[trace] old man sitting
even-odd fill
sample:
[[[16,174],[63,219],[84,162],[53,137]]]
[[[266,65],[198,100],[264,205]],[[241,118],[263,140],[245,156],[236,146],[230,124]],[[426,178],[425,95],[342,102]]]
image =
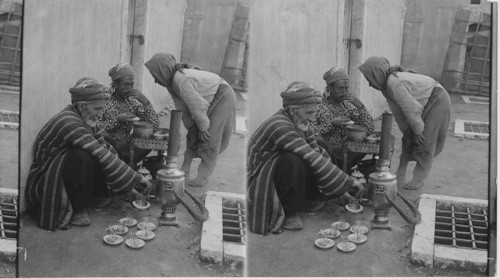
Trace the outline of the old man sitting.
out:
[[[354,187],[357,191],[356,196],[362,195],[363,186],[351,178],[331,162],[328,153],[319,146],[309,125],[315,118],[321,98],[320,93],[306,83],[293,81],[281,95],[283,99],[283,107],[260,126],[251,137],[248,144],[247,163],[248,170],[247,179],[248,224],[250,231],[263,235],[283,232],[282,228],[294,230],[303,228],[301,217],[296,213],[300,210],[320,210],[324,205],[324,199],[343,196],[352,199],[347,191]]]
[[[95,198],[108,189],[115,193],[126,193],[129,199],[135,199],[140,193],[133,188],[139,187],[148,192],[151,187],[150,182],[119,159],[115,150],[103,138],[102,131],[97,125],[98,118],[102,116],[105,100],[110,98],[109,90],[93,78],[82,78],[70,90],[72,103],[57,114],[41,129],[35,141],[33,149],[33,160],[27,181],[26,192],[28,209],[34,216],[39,227],[47,230],[66,229],[70,228],[70,224],[77,225],[90,225],[90,218],[84,208],[96,202]]]

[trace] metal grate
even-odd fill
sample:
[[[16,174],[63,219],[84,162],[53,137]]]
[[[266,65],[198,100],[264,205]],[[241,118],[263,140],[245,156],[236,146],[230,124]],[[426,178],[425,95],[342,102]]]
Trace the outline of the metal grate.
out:
[[[0,128],[13,128],[15,129],[19,127],[19,114],[18,112],[10,111],[0,110]]]
[[[12,198],[11,200],[4,200],[0,201],[0,239],[12,239],[17,240],[18,222],[18,204],[16,198]]]
[[[480,133],[489,134],[489,126],[488,124],[480,123],[469,122],[465,122],[464,125],[465,132]]]
[[[435,244],[450,246],[457,248],[465,248],[481,250],[487,250],[488,246],[488,216],[486,208],[463,205],[447,204],[438,201],[436,205],[435,237],[434,240]]]
[[[241,201],[236,201],[227,199],[223,199],[222,209],[223,217],[223,241],[235,243],[240,244],[245,244],[245,222],[246,224],[245,216],[245,212],[244,203]]]

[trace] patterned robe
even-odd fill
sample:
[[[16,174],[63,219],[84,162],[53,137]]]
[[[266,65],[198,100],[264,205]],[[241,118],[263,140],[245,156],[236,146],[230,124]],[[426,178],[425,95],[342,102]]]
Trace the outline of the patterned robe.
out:
[[[344,140],[342,136],[341,129],[332,125],[331,122],[334,118],[341,116],[346,116],[357,124],[367,128],[368,132],[369,133],[374,131],[374,125],[373,120],[365,107],[359,109],[349,102],[347,108],[339,103],[331,103],[327,100],[324,100],[320,105],[319,111],[316,117],[316,120],[313,124],[313,129],[316,134],[323,137],[327,141],[336,145],[342,145]]]
[[[91,129],[84,123],[82,118],[71,105],[62,111],[53,117],[40,131],[35,141],[33,149],[34,153],[33,160],[27,181],[26,192],[28,207],[35,215],[38,226],[44,229],[53,231],[68,224],[72,215],[73,211],[66,192],[62,174],[62,170],[68,151],[72,148],[82,148],[88,152],[97,159],[108,186],[114,193],[125,193],[135,187],[142,177],[117,157],[116,151],[105,142],[100,128]]]
[[[128,142],[130,139],[130,135],[132,128],[132,123],[121,123],[117,121],[116,116],[124,113],[133,114],[152,125],[154,133],[158,130],[159,124],[158,116],[151,104],[144,106],[137,99],[132,97],[130,98],[120,99],[113,95],[112,95],[110,100],[106,100],[106,107],[102,119],[100,119],[100,125],[114,140],[121,142]]]
[[[267,120],[255,131],[248,144],[247,163],[247,186],[248,222],[250,231],[264,235],[277,230],[282,226],[285,215],[274,185],[274,172],[278,157],[282,151],[290,151],[302,157],[312,170],[319,189],[326,197],[338,197],[347,191],[353,184],[352,179],[331,162],[328,155],[316,142],[311,128],[303,137],[283,108]]]

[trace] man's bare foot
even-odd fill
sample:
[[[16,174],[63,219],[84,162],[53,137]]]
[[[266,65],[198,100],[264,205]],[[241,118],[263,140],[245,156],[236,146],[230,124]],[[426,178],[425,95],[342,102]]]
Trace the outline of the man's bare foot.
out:
[[[420,188],[425,185],[424,184],[423,181],[415,180],[413,180],[404,186],[405,189],[412,190],[416,190]]]
[[[204,177],[197,176],[196,178],[191,181],[190,181],[188,185],[194,187],[201,187],[205,186],[208,182],[208,178]]]

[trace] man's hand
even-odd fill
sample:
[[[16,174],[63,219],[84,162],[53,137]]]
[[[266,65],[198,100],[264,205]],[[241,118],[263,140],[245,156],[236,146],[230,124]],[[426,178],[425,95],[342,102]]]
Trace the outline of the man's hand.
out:
[[[361,198],[365,190],[364,187],[359,181],[356,180],[355,179],[352,187],[357,188],[358,192],[354,195],[356,199],[357,199]]]
[[[210,140],[211,136],[208,131],[199,131],[198,135],[200,140],[200,141],[204,142],[208,142]]]
[[[425,141],[425,136],[424,138],[423,134],[414,134],[413,137],[413,142],[417,145],[423,146],[421,145],[423,145]]]
[[[331,120],[331,125],[336,126],[338,126],[349,125],[351,120],[350,118],[343,116],[339,116]]]
[[[353,104],[356,108],[360,109],[364,106],[362,102],[360,100],[353,96],[349,94],[347,94],[343,100],[342,101],[342,102],[347,101]]]
[[[131,91],[127,92],[127,97],[133,97],[135,98],[144,106],[148,105],[150,103],[149,101],[141,91],[137,89],[132,89]]]
[[[349,204],[350,201],[355,200],[355,198],[351,196],[348,192],[346,192],[340,197],[341,205]]]
[[[152,185],[150,181],[148,179],[141,175],[141,180],[136,187],[137,188],[139,189],[141,194],[144,195],[148,195],[152,188]]]
[[[117,115],[116,118],[119,123],[125,123],[129,122],[132,118],[137,117],[133,114],[129,113],[124,113]]]
[[[126,193],[127,199],[131,202],[137,200],[138,196],[142,195],[137,191],[138,190],[133,189],[131,190],[130,191]]]

